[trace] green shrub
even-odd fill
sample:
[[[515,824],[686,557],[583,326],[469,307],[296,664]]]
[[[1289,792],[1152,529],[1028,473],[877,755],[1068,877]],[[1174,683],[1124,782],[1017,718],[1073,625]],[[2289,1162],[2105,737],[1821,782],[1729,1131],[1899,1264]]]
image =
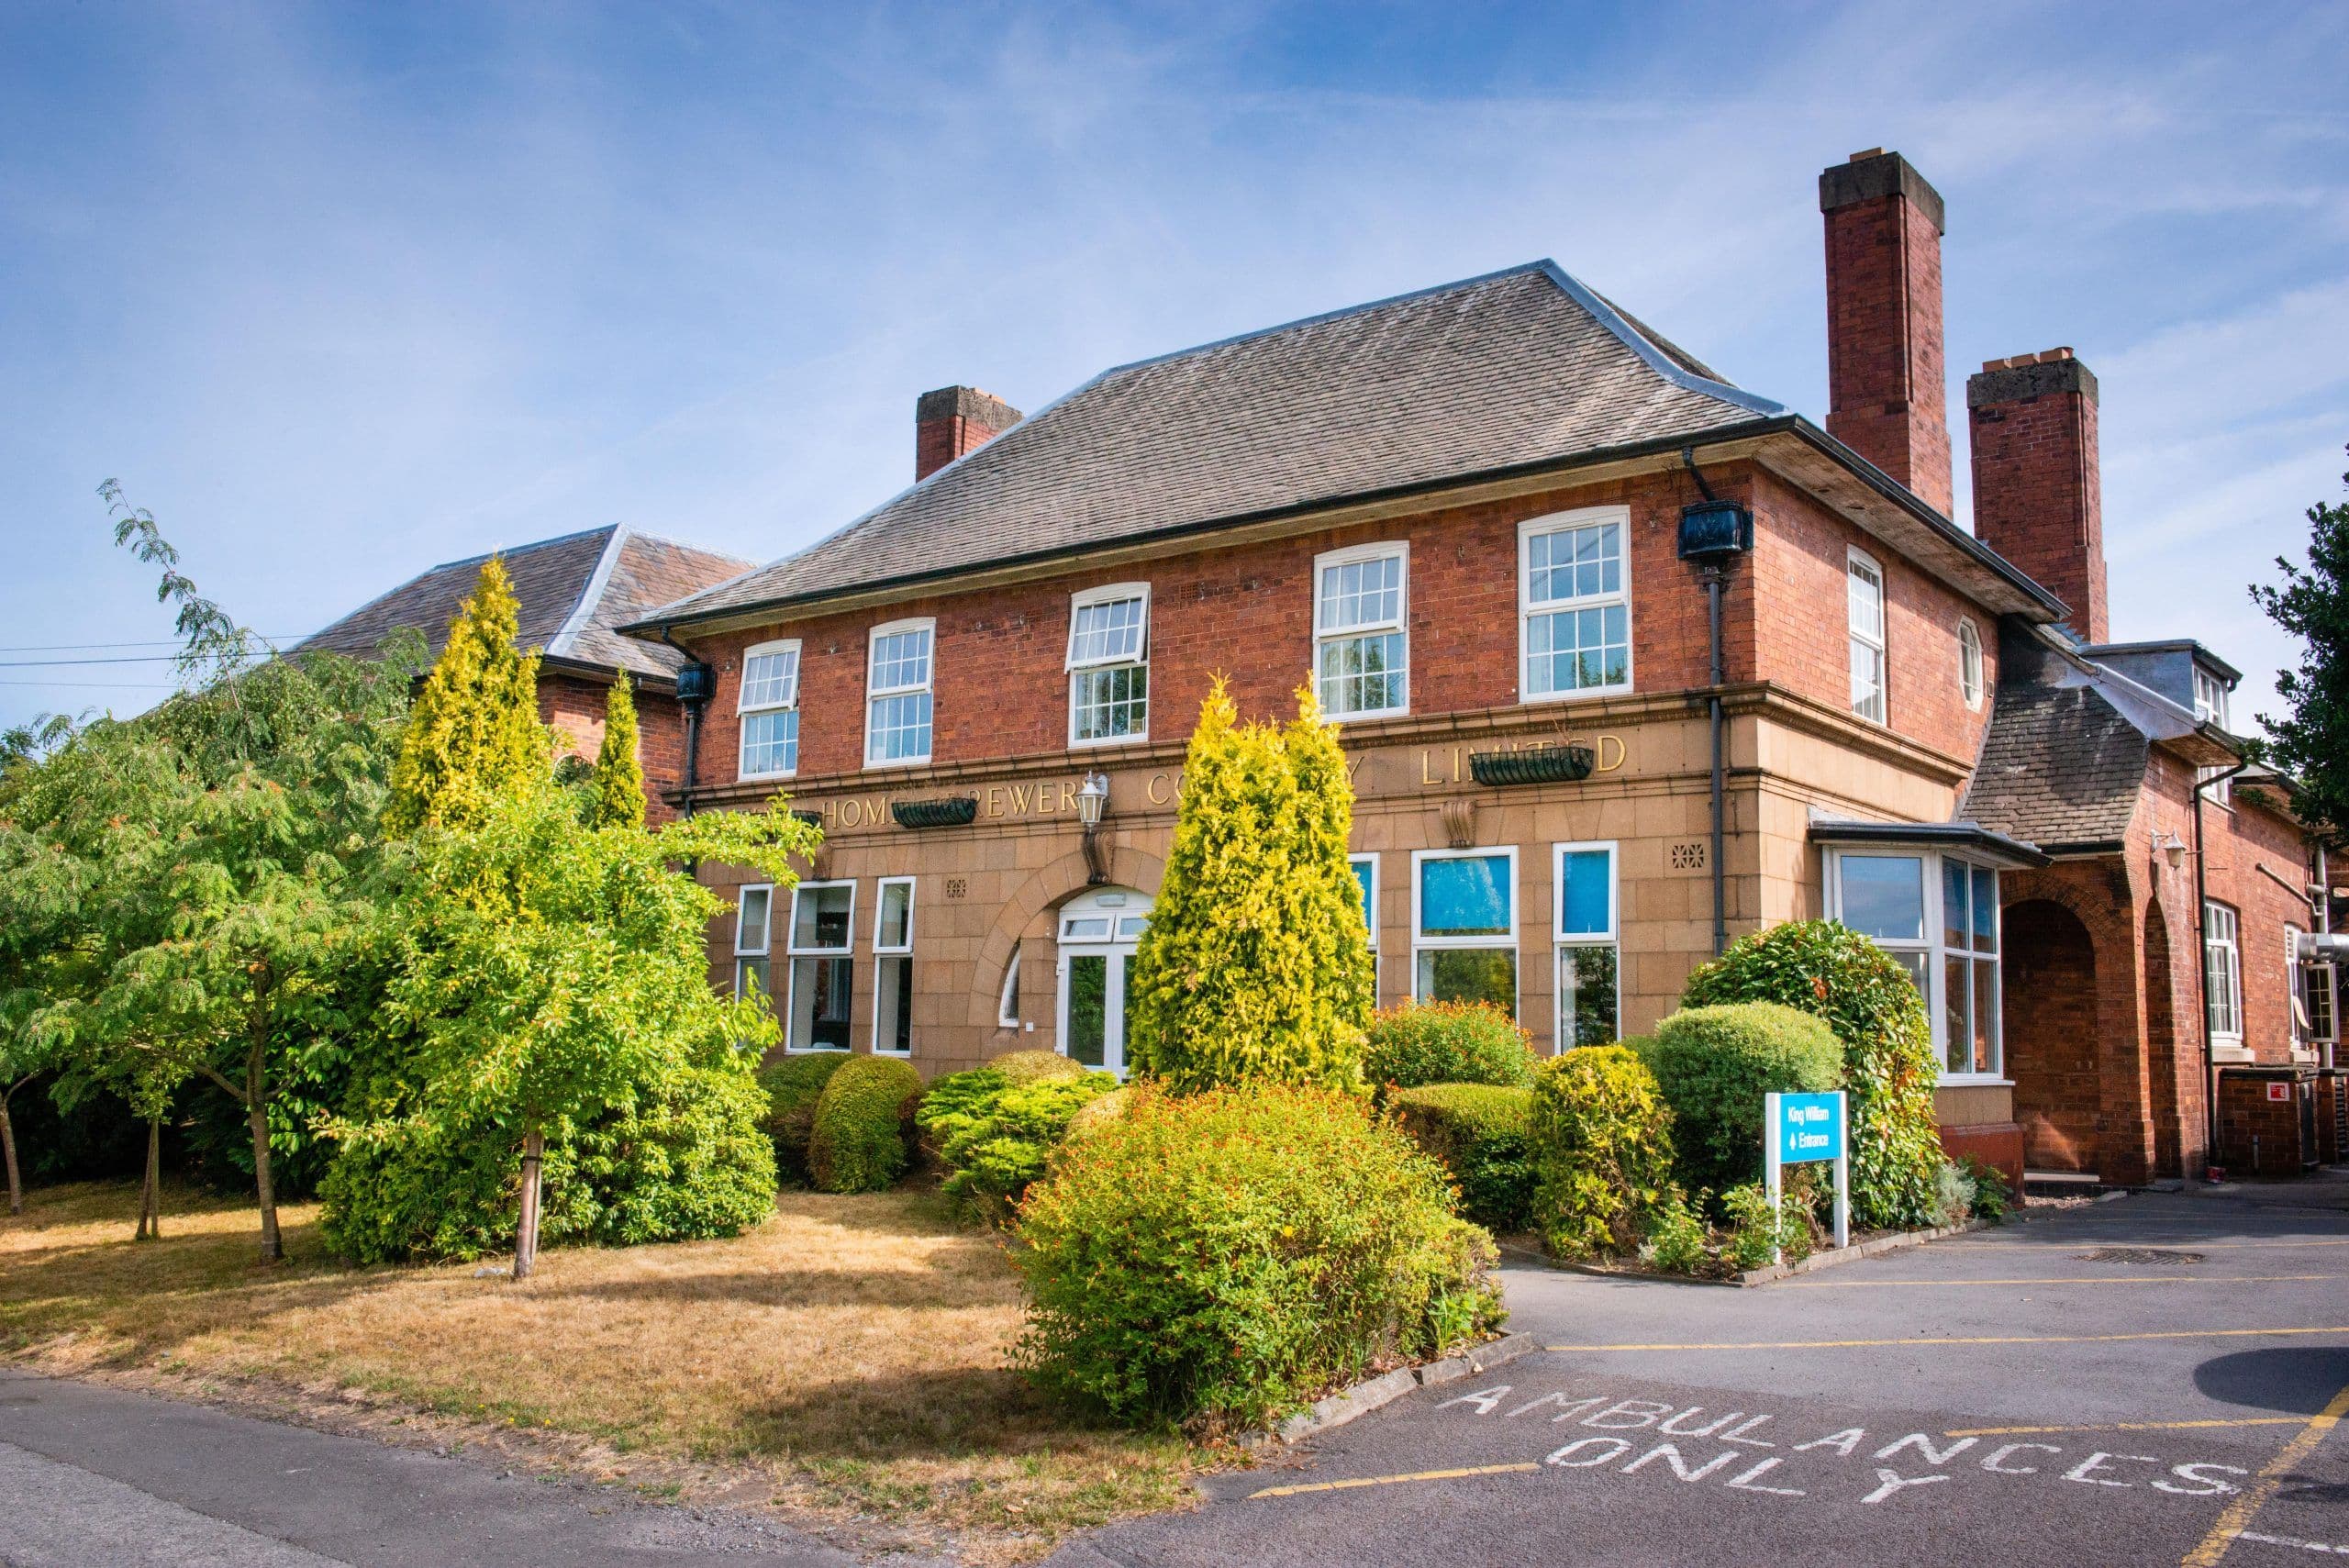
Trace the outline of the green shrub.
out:
[[[995,1222],[1007,1218],[1031,1183],[1042,1176],[1052,1152],[1065,1136],[1071,1120],[1082,1108],[1118,1090],[1112,1073],[1088,1072],[1075,1077],[1049,1077],[1007,1086],[972,1112],[941,1147],[941,1163],[947,1173],[944,1192],[974,1212]]]
[[[1433,1084],[1480,1084],[1530,1087],[1536,1061],[1529,1035],[1507,1010],[1486,1003],[1416,1002],[1375,1013],[1368,1027],[1364,1074],[1372,1085],[1410,1089]]]
[[[1097,1403],[1121,1419],[1193,1419],[1208,1424],[1256,1424],[1388,1361],[1431,1355],[1497,1323],[1500,1310],[1489,1237],[1453,1216],[1442,1168],[1346,1093],[1264,1085],[1178,1096],[1145,1089],[1133,1093],[1124,1113],[1063,1148],[1019,1209],[1018,1260],[1031,1306],[1019,1359],[1042,1385]]]
[[[1973,1155],[1965,1155],[1957,1163],[1974,1185],[1971,1210],[1973,1217],[1993,1225],[2004,1223],[2013,1210],[2011,1190],[2002,1171]]]
[[[1119,1088],[1099,1096],[1080,1106],[1071,1118],[1063,1135],[1064,1140],[1085,1137],[1123,1114],[1133,1098],[1134,1091],[1128,1088]]]
[[[1721,1194],[1721,1207],[1729,1223],[1723,1254],[1731,1268],[1738,1273],[1769,1266],[1775,1261],[1796,1263],[1810,1255],[1814,1243],[1809,1197],[1790,1188],[1782,1193],[1779,1207],[1773,1212],[1764,1184],[1749,1182]]]
[[[1010,1078],[992,1065],[941,1075],[929,1083],[914,1110],[918,1151],[929,1164],[942,1171],[942,1150],[946,1140],[965,1128],[1009,1086]]]
[[[1571,1260],[1631,1254],[1645,1233],[1650,1218],[1673,1193],[1671,1116],[1653,1075],[1632,1052],[1620,1045],[1573,1049],[1542,1063],[1532,1089],[1531,1127],[1531,1154],[1535,1171],[1534,1225],[1553,1255]]]
[[[822,1191],[841,1194],[881,1191],[892,1184],[907,1169],[912,1106],[923,1085],[918,1071],[907,1062],[886,1057],[852,1054],[831,1076],[818,1101],[809,1149],[809,1168],[816,1186]]]
[[[1829,1027],[1816,1017],[1776,1004],[1754,1003],[1687,1008],[1665,1018],[1639,1055],[1653,1073],[1673,1115],[1677,1173],[1685,1187],[1720,1192],[1761,1178],[1765,1093],[1810,1092],[1835,1089],[1842,1082],[1842,1049]]]
[[[763,1095],[746,1072],[722,1068],[682,1070],[670,1075],[637,1110],[582,1129],[564,1124],[549,1131],[542,1165],[541,1245],[580,1242],[618,1245],[732,1236],[773,1213],[775,1176],[773,1150],[761,1127]],[[322,1230],[335,1251],[362,1262],[470,1259],[512,1248],[520,1172],[512,1130],[494,1121],[468,1125],[416,1118],[382,1124],[367,1138],[345,1142],[322,1184]]]
[[[1668,1195],[1652,1217],[1646,1240],[1638,1252],[1642,1262],[1664,1273],[1693,1274],[1707,1272],[1713,1260],[1708,1228],[1700,1213],[1706,1195],[1700,1193],[1694,1205],[1675,1193]]]
[[[1531,1089],[1480,1084],[1442,1084],[1398,1090],[1387,1102],[1398,1124],[1419,1145],[1444,1165],[1460,1191],[1462,1215],[1496,1232],[1523,1231],[1531,1226],[1533,1178],[1529,1145]]]
[[[1855,1223],[1876,1229],[1930,1224],[1936,1212],[1935,1183],[1942,1162],[1932,1094],[1937,1076],[1923,1004],[1905,970],[1863,936],[1836,922],[1787,923],[1741,940],[1693,974],[1682,999],[1687,1006],[1772,1000],[1820,1017],[1833,1029],[1844,1051],[1844,1086],[1849,1095],[1852,1205]]]
[[[800,1183],[809,1180],[808,1153],[817,1104],[831,1076],[850,1058],[847,1052],[828,1051],[783,1057],[759,1070],[758,1084],[768,1098],[764,1124],[773,1142],[777,1167],[783,1174]]]
[[[1042,1078],[1080,1076],[1088,1070],[1066,1055],[1052,1050],[1029,1049],[1007,1053],[990,1060],[982,1070],[991,1070],[1000,1073],[1010,1083],[1020,1084]]]
[[[1971,1217],[1976,1195],[1976,1184],[1966,1170],[1955,1162],[1944,1162],[1936,1175],[1934,1224],[1943,1226],[1962,1225]]]

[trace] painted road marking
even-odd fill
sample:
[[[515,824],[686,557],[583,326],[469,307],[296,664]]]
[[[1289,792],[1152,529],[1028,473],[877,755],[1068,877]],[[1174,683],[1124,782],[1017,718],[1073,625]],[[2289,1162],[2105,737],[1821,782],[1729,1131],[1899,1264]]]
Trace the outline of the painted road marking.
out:
[[[1494,1474],[1536,1473],[1542,1468],[1538,1462],[1526,1462],[1425,1472],[1270,1487],[1249,1494],[1250,1500],[1280,1497],[1417,1482],[1455,1479]]]
[[[1943,1435],[1952,1437],[2007,1436],[2075,1432],[2110,1431],[2175,1430],[2275,1425],[2299,1425],[2306,1418],[2288,1416],[2284,1417],[2194,1419],[2070,1425],[2018,1426],[1951,1429]]]
[[[2297,1283],[2338,1280],[2348,1276],[2338,1274],[2298,1274],[2258,1276],[2150,1274],[2125,1276],[2046,1276],[2032,1278],[1967,1279],[1866,1279],[1838,1281],[1781,1283],[1776,1287],[1782,1290],[1871,1288],[1897,1286],[1937,1288],[2076,1284],[2167,1285],[2195,1284]]]
[[[1550,1352],[1685,1351],[1991,1345],[2130,1341],[2161,1340],[2349,1334],[2349,1326],[2206,1329],[2055,1336],[1936,1337],[1788,1341],[1755,1341],[1553,1344],[1542,1347]]]
[[[2147,1248],[2173,1248],[2196,1250],[2294,1249],[2349,1246],[2349,1238],[2301,1240],[2277,1240],[2212,1241],[2197,1239],[2161,1240],[2131,1238],[2132,1244]],[[2065,1242],[2053,1238],[2036,1242],[1957,1240],[1949,1244],[1945,1251],[1968,1252],[1992,1250],[2049,1251],[2082,1244],[2110,1245],[2088,1237]]]
[[[2293,1547],[2318,1552],[2349,1556],[2349,1545],[2328,1544],[2291,1538],[2244,1530],[2238,1533],[2236,1540]]]
[[[2207,1537],[2182,1560],[2181,1568],[2214,1568],[2279,1487],[2286,1472],[2314,1450],[2349,1411],[2349,1385],[2344,1385],[2318,1414],[2264,1466],[2251,1485],[2230,1502]]]

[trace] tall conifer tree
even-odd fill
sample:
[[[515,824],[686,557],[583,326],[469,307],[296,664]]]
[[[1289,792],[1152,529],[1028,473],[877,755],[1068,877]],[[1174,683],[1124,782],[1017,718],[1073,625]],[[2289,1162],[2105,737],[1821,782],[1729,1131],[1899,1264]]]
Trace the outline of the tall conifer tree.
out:
[[[2299,668],[2277,673],[2277,690],[2287,709],[2281,715],[2258,717],[2269,734],[2262,758],[2297,778],[2302,791],[2295,803],[2304,816],[2325,825],[2335,835],[2349,835],[2349,504],[2320,503],[2307,510],[2312,531],[2306,567],[2277,557],[2282,585],[2254,584],[2251,590],[2254,602],[2279,626],[2301,639]]]
[[[594,769],[592,826],[600,827],[621,826],[641,828],[645,823],[647,805],[638,751],[639,730],[629,676],[622,671],[607,694],[605,731]]]
[[[1309,693],[1299,693],[1300,716],[1284,729],[1269,724],[1241,724],[1221,680],[1208,695],[1187,752],[1182,794],[1166,873],[1128,979],[1128,1057],[1137,1069],[1181,1092],[1255,1081],[1358,1087],[1364,1030],[1375,999],[1359,884],[1347,858],[1353,795],[1342,752]]]
[[[394,833],[410,833],[427,826],[464,828],[480,824],[489,803],[529,785],[549,765],[549,741],[536,706],[537,654],[517,651],[518,607],[502,562],[494,556],[483,566],[474,593],[462,606],[446,644],[410,710],[392,778],[384,823]]]

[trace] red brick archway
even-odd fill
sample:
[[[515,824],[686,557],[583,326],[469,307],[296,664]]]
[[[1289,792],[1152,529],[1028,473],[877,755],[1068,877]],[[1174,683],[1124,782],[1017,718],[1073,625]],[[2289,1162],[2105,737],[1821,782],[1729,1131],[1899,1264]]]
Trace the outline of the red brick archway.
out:
[[[2178,1177],[2183,1174],[2180,1140],[2179,1073],[2172,998],[2172,958],[2166,918],[2157,897],[2147,902],[2143,920],[2146,1028],[2154,1140],[2154,1174]]]
[[[2102,1087],[2099,1070],[2098,983],[2095,948],[2087,928],[2072,911],[2050,899],[2035,898],[2008,906],[2004,910],[2005,962],[2003,983],[2006,1062],[2014,1084],[2015,1115],[2024,1129],[2027,1164],[2033,1169],[2091,1172],[2099,1170],[2099,1124]]]

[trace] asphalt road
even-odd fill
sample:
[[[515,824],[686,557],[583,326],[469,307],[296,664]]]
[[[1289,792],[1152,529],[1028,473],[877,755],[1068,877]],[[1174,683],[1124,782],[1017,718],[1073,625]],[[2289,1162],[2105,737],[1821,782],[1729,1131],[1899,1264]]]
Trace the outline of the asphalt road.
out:
[[[1205,1509],[1120,1526],[1063,1550],[1054,1568],[1161,1568],[1211,1564],[1805,1564],[2032,1565],[2349,1563],[2349,1435],[2321,1417],[2349,1409],[2349,1184],[2338,1181],[2212,1194],[2141,1195],[1746,1291],[1625,1282],[1534,1269],[1511,1272],[1512,1324],[1552,1346],[1479,1378],[1423,1390],[1318,1440],[1301,1467],[1219,1476]]]

